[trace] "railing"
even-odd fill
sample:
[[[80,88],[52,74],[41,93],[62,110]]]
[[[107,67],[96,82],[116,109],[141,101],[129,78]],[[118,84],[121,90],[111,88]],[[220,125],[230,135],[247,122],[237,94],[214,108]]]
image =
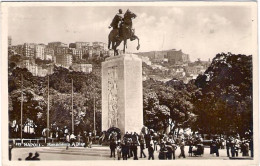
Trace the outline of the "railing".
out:
[[[59,138],[45,138],[41,137],[43,138],[30,139],[26,138],[21,140],[20,138],[9,139],[9,143],[13,143],[13,145],[16,145],[16,143],[37,143],[37,144],[41,143],[54,142],[58,141],[58,139]],[[65,138],[60,138],[59,141],[60,141],[64,142],[65,140]]]

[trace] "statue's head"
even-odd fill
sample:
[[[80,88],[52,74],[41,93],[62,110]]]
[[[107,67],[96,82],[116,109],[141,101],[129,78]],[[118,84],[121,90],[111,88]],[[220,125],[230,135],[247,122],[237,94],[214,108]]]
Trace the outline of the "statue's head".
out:
[[[119,13],[122,14],[123,13],[121,8],[120,10],[119,8]]]

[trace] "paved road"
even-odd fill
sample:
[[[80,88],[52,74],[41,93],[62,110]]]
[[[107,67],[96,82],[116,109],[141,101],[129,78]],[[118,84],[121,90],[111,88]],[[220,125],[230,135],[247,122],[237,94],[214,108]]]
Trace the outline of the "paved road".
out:
[[[43,160],[117,160],[117,158],[110,158],[110,152],[109,147],[105,146],[99,146],[95,145],[91,148],[75,147],[71,147],[67,150],[66,151],[66,147],[34,147],[20,148],[16,148],[12,149],[12,160],[18,160],[19,157],[23,160],[28,156],[29,152],[33,153],[38,152],[40,155],[40,159]],[[195,157],[189,157],[187,151],[188,153],[188,146],[186,146],[185,149],[185,153],[186,157],[185,159],[181,158],[180,159],[177,157],[180,153],[179,147],[176,151],[176,156],[176,160],[202,159],[224,160],[228,160],[229,159],[226,155],[226,150],[224,149],[220,149],[219,152],[220,156],[218,158],[214,155],[209,154],[209,148],[205,148],[204,150],[204,154],[203,156]],[[158,151],[156,151],[154,155],[155,156],[155,160],[158,160]],[[138,147],[138,158],[140,154],[140,149]],[[139,158],[139,160],[147,160],[147,158]],[[148,150],[146,148],[145,150],[145,154],[148,154]],[[128,159],[133,161],[133,158]],[[240,158],[241,157],[241,153],[239,153]]]

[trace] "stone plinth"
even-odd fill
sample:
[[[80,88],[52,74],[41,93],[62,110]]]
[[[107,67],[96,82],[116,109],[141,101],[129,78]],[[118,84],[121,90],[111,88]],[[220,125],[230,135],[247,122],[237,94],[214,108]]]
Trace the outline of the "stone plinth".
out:
[[[143,125],[143,97],[142,74],[142,61],[137,55],[131,54],[123,54],[125,55],[116,56],[107,58],[105,62],[102,63],[102,131],[109,129],[111,127],[116,127],[120,129],[121,133],[130,132],[140,132]]]

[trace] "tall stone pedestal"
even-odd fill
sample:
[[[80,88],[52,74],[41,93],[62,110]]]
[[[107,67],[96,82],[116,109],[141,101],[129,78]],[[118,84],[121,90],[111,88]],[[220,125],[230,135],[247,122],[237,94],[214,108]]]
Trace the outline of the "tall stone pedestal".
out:
[[[116,127],[120,129],[123,135],[126,131],[131,132],[140,132],[143,125],[143,97],[142,74],[142,61],[137,55],[131,54],[123,54],[125,55],[116,56],[107,58],[105,62],[102,63],[102,131],[109,129],[111,127]]]

